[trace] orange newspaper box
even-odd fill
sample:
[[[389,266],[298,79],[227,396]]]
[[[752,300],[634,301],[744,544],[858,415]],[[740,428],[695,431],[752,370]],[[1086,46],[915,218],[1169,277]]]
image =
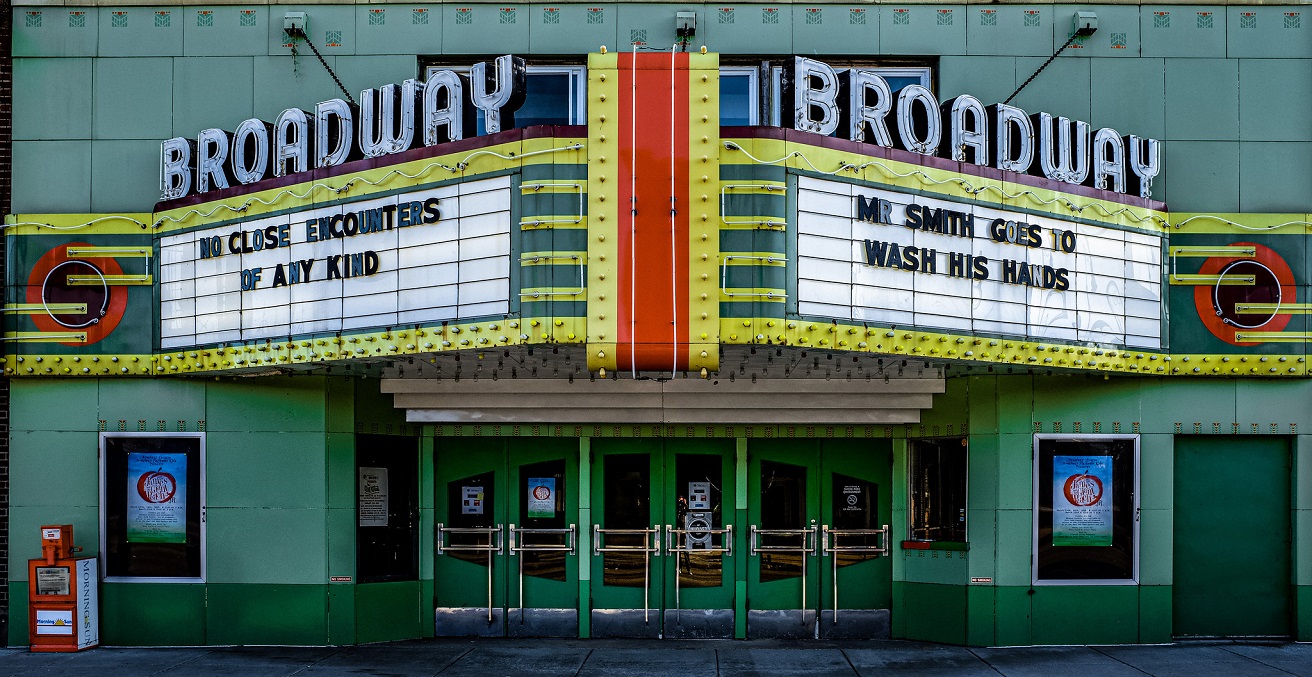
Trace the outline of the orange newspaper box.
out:
[[[29,560],[29,644],[33,652],[72,652],[98,646],[98,580],[95,557],[74,558],[74,552],[82,550],[73,546],[72,525],[48,525],[41,527],[42,558]]]

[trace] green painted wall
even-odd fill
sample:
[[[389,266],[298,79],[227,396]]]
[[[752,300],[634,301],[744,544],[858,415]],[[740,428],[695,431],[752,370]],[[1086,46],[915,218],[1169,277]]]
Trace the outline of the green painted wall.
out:
[[[14,7],[14,213],[147,211],[157,198],[158,142],[176,135],[191,136],[208,127],[229,129],[250,116],[271,120],[285,107],[307,107],[340,94],[328,75],[304,47],[294,56],[282,41],[283,6],[241,5],[217,7]],[[1312,106],[1312,17],[1293,5],[1223,6],[1080,5],[1099,14],[1100,30],[1062,55],[1015,99],[1015,104],[1167,141],[1163,176],[1153,193],[1179,212],[1312,212],[1306,189],[1312,182],[1312,117],[1294,114]],[[577,57],[604,44],[613,49],[643,38],[650,46],[674,44],[672,13],[693,8],[700,17],[696,42],[723,54],[727,63],[742,55],[794,55],[922,57],[936,68],[940,98],[971,92],[989,103],[1003,100],[1066,40],[1073,5],[823,5],[814,13],[799,6],[624,3],[558,6],[459,3],[419,5],[319,5],[307,7],[311,37],[348,90],[355,92],[417,75],[417,55],[443,55],[463,65],[496,44],[498,53]]]
[[[417,433],[377,390],[375,382],[317,377],[249,379],[86,380],[57,382],[22,381],[12,384],[10,558],[16,564],[39,556],[39,525],[70,523],[85,556],[99,553],[98,431],[205,430],[207,584],[106,584],[103,589],[102,641],[107,644],[324,644],[419,636],[420,582],[405,585],[412,611],[406,631],[395,623],[379,624],[379,599],[395,600],[399,587],[328,584],[330,576],[355,576],[355,432]],[[14,610],[26,609],[26,566],[14,566],[9,573]],[[9,642],[26,643],[26,614],[12,614]],[[371,619],[357,634],[357,618]],[[336,592],[350,590],[349,603]]]
[[[1172,489],[1176,435],[1217,435],[1241,450],[1246,436],[1275,434],[1291,443],[1294,479],[1292,577],[1296,637],[1312,638],[1312,438],[1312,418],[1303,404],[1312,399],[1312,383],[1073,376],[975,375],[952,377],[921,423],[894,427],[894,543],[905,537],[906,439],[968,434],[969,473],[968,550],[894,551],[894,636],[971,645],[1169,641],[1172,633]],[[207,584],[105,584],[102,634],[107,644],[347,643],[429,635],[434,586],[432,557],[433,492],[432,437],[421,444],[421,576],[417,582],[361,585],[328,582],[331,576],[355,576],[354,433],[417,434],[371,380],[298,377],[261,379],[14,380],[12,390],[10,557],[16,563],[38,556],[37,527],[49,523],[71,523],[86,555],[98,553],[98,431],[120,429],[207,431]],[[1140,584],[1136,586],[1031,586],[1033,433],[1140,433]],[[26,608],[26,569],[15,566],[8,581],[15,611]],[[13,614],[9,642],[26,641],[25,613]],[[788,436],[783,425],[772,436]]]
[[[894,629],[905,637],[937,641],[956,630],[912,617],[915,600],[945,611],[945,620],[955,618],[956,595],[922,586],[955,586],[964,593],[966,643],[978,645],[1163,642],[1171,639],[1173,460],[1176,434],[1224,435],[1240,454],[1247,435],[1278,435],[1293,442],[1294,484],[1294,542],[1292,554],[1296,636],[1308,636],[1312,623],[1306,590],[1312,578],[1312,441],[1304,433],[1311,422],[1304,403],[1312,396],[1312,384],[1265,381],[1183,381],[1172,379],[1106,379],[1090,376],[989,376],[949,378],[947,391],[923,417],[924,426],[908,426],[907,434],[946,434],[948,425],[968,417],[969,441],[968,552],[964,561],[933,557],[933,551],[904,551],[901,579],[907,617]],[[1033,433],[1140,433],[1140,558],[1138,586],[1031,586]],[[992,578],[992,583],[970,584],[972,578]]]

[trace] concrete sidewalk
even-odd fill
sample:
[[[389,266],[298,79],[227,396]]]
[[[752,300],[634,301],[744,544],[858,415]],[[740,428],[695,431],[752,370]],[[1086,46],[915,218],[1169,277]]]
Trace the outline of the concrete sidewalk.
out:
[[[1162,646],[1039,647],[978,649],[899,641],[837,642],[593,640],[466,640],[440,639],[345,647],[119,648],[103,648],[76,654],[33,654],[21,649],[0,649],[0,675],[185,675],[414,676],[423,675],[606,675],[854,675],[888,674],[973,676],[1144,675],[1195,677],[1207,676],[1312,675],[1312,644],[1237,642],[1204,642]]]

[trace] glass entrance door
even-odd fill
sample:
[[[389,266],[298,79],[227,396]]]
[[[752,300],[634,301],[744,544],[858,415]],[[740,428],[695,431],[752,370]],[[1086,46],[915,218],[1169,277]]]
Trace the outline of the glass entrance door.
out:
[[[814,637],[819,581],[816,556],[819,532],[818,444],[804,440],[763,440],[749,445],[748,462],[748,551],[747,582],[748,604],[747,633],[752,638],[780,637],[803,638]]]
[[[821,492],[820,577],[821,581],[819,631],[820,638],[881,638],[890,636],[892,561],[890,556],[888,524],[891,520],[891,448],[888,442],[863,441],[855,443],[844,440],[827,440],[821,443]]]
[[[748,451],[748,501],[747,634],[753,638],[782,637],[888,637],[891,600],[891,562],[887,556],[888,523],[891,509],[891,447],[886,443],[852,440],[753,440]]]
[[[735,503],[733,460],[734,443],[730,440],[694,439],[668,444],[666,450],[665,495],[674,498],[666,504],[663,568],[664,574],[664,636],[674,638],[732,638],[734,634],[734,594],[735,562],[738,555],[735,540],[740,531],[734,523]]]
[[[593,439],[592,444],[592,637],[654,637],[725,638],[734,637],[735,538],[733,472],[735,442],[727,439],[674,439]]]
[[[662,552],[660,518],[664,509],[664,470],[662,446],[659,439],[594,439],[592,460],[593,478],[592,572],[592,637],[662,637],[662,605],[664,582],[659,565]]]
[[[573,480],[578,473],[576,440],[535,438],[519,439],[449,438],[437,442],[437,530],[434,562],[437,636],[578,636],[578,495]]]

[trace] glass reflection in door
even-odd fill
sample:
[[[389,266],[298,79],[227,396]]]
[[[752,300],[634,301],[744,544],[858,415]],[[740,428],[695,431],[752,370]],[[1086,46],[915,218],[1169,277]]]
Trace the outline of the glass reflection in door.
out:
[[[566,504],[567,488],[566,483],[566,462],[562,459],[523,465],[519,469],[519,477],[521,498],[519,520],[522,527],[528,529],[556,529],[563,530],[568,528]],[[554,550],[525,550],[520,553],[524,575],[559,581],[566,581],[567,549]],[[521,533],[522,546],[566,546],[569,541],[568,536],[563,533]]]
[[[459,529],[489,529],[495,527],[493,492],[494,473],[487,472],[448,482],[448,527]],[[489,566],[491,557],[490,549],[495,543],[495,536],[490,533],[453,532],[446,536],[450,548],[443,554],[482,566]]]
[[[832,515],[833,523],[830,529],[838,532],[832,535],[837,567],[845,567],[876,558],[882,553],[876,551],[882,547],[880,534],[870,533],[842,533],[848,531],[867,531],[880,529],[877,512],[878,500],[878,484],[843,474],[832,473]]]
[[[645,530],[651,528],[650,499],[650,459],[648,454],[613,454],[605,457],[604,476],[604,501],[605,529],[610,530]],[[603,585],[644,588],[647,584],[647,557],[642,550],[648,542],[645,534],[613,534],[607,534],[606,547],[632,547],[634,552],[603,551]]]
[[[799,530],[808,528],[806,510],[806,467],[764,460],[760,464],[761,479],[760,486],[760,520],[759,527],[762,531],[779,530]],[[760,582],[766,582],[798,577],[803,574],[803,551],[809,543],[804,535],[794,534],[760,534],[759,545],[769,547],[798,548],[798,551],[764,551],[760,553]]]
[[[717,534],[712,531],[724,529],[722,511],[722,459],[718,456],[702,454],[677,454],[675,461],[675,475],[677,496],[675,520],[675,528],[684,530],[681,544],[687,551],[678,553],[676,560],[679,588],[719,587],[723,583],[723,557],[721,550],[726,547],[727,534]],[[699,550],[714,550],[714,552],[696,552]]]

